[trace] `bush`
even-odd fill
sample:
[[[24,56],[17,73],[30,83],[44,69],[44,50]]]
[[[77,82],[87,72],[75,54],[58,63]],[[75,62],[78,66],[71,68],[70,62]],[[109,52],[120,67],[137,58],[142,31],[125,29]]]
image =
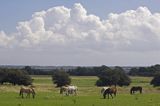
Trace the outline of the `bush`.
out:
[[[151,80],[150,84],[154,86],[154,87],[159,86],[160,86],[160,73],[157,73],[153,79]]]
[[[16,69],[0,69],[0,82],[1,84],[6,83],[10,83],[14,85],[17,85],[15,84],[20,85],[31,85],[32,84],[32,80],[30,76],[25,71]]]
[[[64,85],[69,85],[71,82],[71,78],[70,80],[69,74],[64,71],[57,71],[52,75],[52,79],[53,83],[57,85],[57,87],[66,86]]]
[[[128,86],[129,85],[131,81],[129,77],[127,75],[122,68],[118,67],[116,67],[113,69],[107,68],[101,71],[101,72],[98,76],[99,78],[96,83],[97,86],[109,86],[113,85],[117,86],[116,85],[122,86],[126,85],[124,86]]]

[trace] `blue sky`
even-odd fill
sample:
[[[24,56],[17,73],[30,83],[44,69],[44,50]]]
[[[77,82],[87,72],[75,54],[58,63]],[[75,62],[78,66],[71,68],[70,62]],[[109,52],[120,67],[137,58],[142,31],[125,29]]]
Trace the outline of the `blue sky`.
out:
[[[160,1],[156,0],[86,0],[18,0],[0,0],[0,64],[17,65],[84,65],[88,66],[97,65],[106,65],[133,66],[137,66],[152,65],[160,63],[160,28]]]
[[[88,12],[89,13],[94,14],[98,16],[103,19],[107,17],[108,13],[112,12],[115,13],[119,13],[123,12],[127,10],[139,8],[137,7],[141,6],[145,6],[149,8],[151,12],[158,12],[160,11],[160,7],[159,5],[160,1],[156,0],[119,0],[121,1],[113,0],[71,0],[22,0],[13,0],[15,1],[7,0],[1,0],[0,3],[0,29],[2,29],[6,31],[7,32],[11,32],[17,29],[15,27],[17,24],[17,22],[26,20],[30,19],[32,14],[35,12],[43,10],[45,10],[51,7],[64,5],[65,6],[69,8],[75,3],[80,3],[85,7]]]

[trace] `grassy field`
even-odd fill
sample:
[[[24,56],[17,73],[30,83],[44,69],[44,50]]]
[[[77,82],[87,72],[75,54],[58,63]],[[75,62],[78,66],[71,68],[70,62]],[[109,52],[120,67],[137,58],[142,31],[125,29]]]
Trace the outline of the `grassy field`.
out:
[[[37,87],[35,88],[37,95],[36,93],[36,98],[34,99],[29,98],[21,99],[18,94],[20,87],[20,86],[5,85],[1,86],[0,87],[0,106],[51,106],[106,106],[156,106],[160,106],[160,102],[159,100],[160,96],[160,92],[159,88],[153,88],[149,83],[152,78],[146,77],[131,77],[132,81],[131,85],[128,87],[118,87],[118,96],[113,99],[102,99],[102,95],[100,93],[100,87],[95,87],[95,83],[98,78],[96,77],[91,76],[81,77],[83,76],[78,77],[73,76],[72,79],[72,84],[78,86],[78,95],[76,96],[68,96],[60,95],[59,92],[59,88],[55,88],[55,85],[52,84],[52,81],[50,76],[32,76],[34,80],[34,85]],[[129,92],[130,87],[134,85],[138,85],[143,86],[143,94],[140,94],[130,95]]]

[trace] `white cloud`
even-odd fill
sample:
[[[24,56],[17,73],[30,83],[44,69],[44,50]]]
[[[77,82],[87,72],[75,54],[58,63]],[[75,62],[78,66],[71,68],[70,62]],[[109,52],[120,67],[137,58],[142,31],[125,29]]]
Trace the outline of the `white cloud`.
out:
[[[120,51],[141,51],[160,50],[160,29],[159,31],[160,25],[160,13],[154,13],[153,15],[147,7],[140,7],[135,10],[129,10],[119,14],[114,13],[110,13],[106,19],[102,20],[97,16],[92,14],[88,14],[85,8],[81,4],[77,3],[70,9],[63,6],[54,7],[47,10],[34,13],[29,21],[19,22],[17,28],[16,34],[11,34],[10,36],[6,35],[2,30],[0,33],[0,46],[6,47],[10,46],[26,48],[42,48],[40,49],[47,48],[62,48],[67,51],[69,47],[71,51],[73,50],[92,51],[111,51],[115,50]]]
[[[14,36],[10,36],[12,37],[7,36],[5,32],[1,31],[0,32],[0,47],[11,47],[13,42],[14,42]]]

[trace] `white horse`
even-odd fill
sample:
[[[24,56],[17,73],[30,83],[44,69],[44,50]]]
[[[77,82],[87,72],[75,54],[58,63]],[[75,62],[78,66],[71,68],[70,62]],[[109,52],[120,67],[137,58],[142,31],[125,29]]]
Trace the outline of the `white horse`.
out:
[[[111,88],[109,87],[102,87],[101,92],[102,95],[106,89]]]
[[[71,94],[77,95],[77,89],[78,91],[77,86],[62,86],[60,89],[60,94],[63,94],[64,93],[68,96]]]

